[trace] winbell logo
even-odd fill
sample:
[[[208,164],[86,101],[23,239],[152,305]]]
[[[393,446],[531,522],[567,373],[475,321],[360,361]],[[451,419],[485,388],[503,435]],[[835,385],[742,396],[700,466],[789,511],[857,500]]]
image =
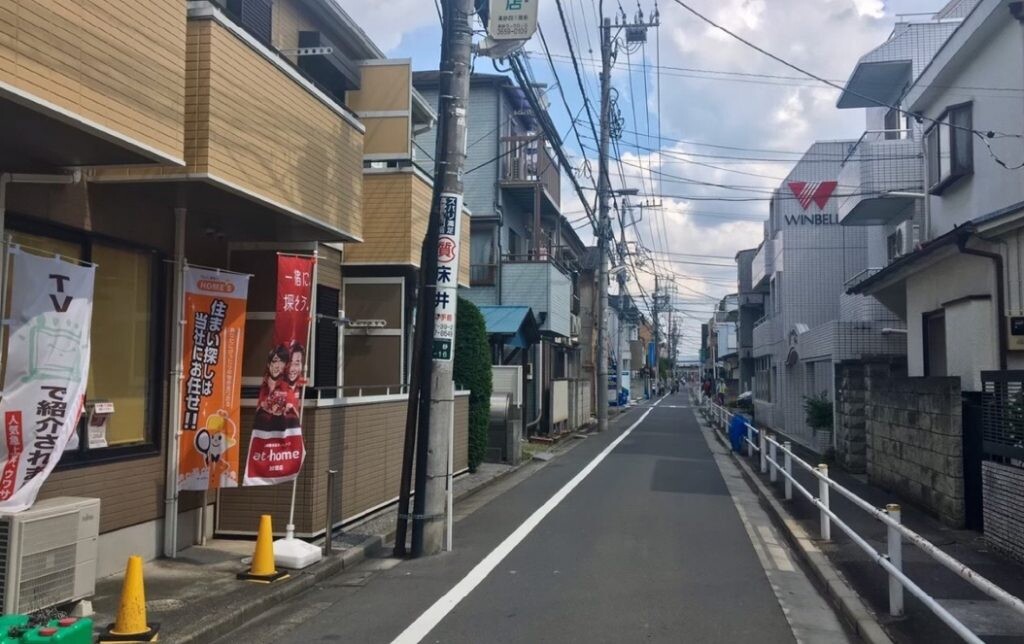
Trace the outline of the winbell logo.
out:
[[[825,181],[821,182],[793,182],[787,183],[790,189],[801,205],[803,210],[807,210],[812,202],[816,204],[819,209],[823,209],[831,197],[837,185],[837,181]]]

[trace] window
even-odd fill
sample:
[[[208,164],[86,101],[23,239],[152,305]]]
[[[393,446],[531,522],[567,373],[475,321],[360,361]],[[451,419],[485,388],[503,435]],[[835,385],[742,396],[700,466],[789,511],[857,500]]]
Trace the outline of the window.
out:
[[[973,173],[972,107],[969,103],[948,108],[937,120],[927,134],[929,180],[931,193],[938,194],[959,178]]]
[[[929,377],[947,376],[946,333],[944,310],[924,314],[923,318],[924,334],[923,340],[924,376]]]
[[[222,0],[222,3],[235,21],[243,28],[265,44],[270,44],[272,33],[272,0]]]
[[[754,389],[754,397],[759,400],[767,402],[772,402],[771,362],[772,360],[771,356],[765,356],[756,359],[755,364]]]
[[[314,347],[315,362],[312,383],[317,389],[338,388],[339,359],[340,345],[339,341],[340,329],[339,319],[340,303],[340,290],[322,285],[316,285],[316,319]]]
[[[87,410],[79,426],[79,449],[65,452],[62,464],[95,460],[158,451],[159,370],[156,338],[160,337],[159,315],[154,295],[159,266],[154,252],[71,233],[57,233],[51,236],[20,232],[14,229],[11,238],[30,252],[52,253],[75,259],[91,261],[97,263],[92,324],[91,356],[86,393]],[[108,421],[104,444],[94,442],[90,445],[84,430],[88,414],[88,404],[97,401],[112,401],[115,411]]]
[[[885,132],[884,136],[885,140],[896,140],[903,138],[900,131],[901,127],[901,121],[900,117],[901,113],[898,109],[893,108],[888,110],[884,117],[884,128]]]

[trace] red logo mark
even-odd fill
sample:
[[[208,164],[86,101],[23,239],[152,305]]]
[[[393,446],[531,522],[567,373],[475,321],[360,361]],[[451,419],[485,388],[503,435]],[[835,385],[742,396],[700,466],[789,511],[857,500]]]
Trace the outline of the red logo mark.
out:
[[[792,182],[788,183],[789,188],[802,206],[803,210],[807,210],[812,202],[816,204],[819,209],[823,209],[831,197],[837,185],[837,181],[826,181],[822,182]]]
[[[456,249],[456,244],[453,238],[449,237],[441,237],[438,244],[438,261],[442,263],[448,263],[454,260]]]

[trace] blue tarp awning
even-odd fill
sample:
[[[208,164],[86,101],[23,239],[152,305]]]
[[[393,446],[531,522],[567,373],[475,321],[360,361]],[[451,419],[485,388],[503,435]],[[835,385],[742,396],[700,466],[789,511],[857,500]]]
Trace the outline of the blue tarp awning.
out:
[[[521,348],[525,348],[537,342],[540,338],[539,327],[531,308],[524,306],[480,306],[479,309],[484,317],[488,335],[492,337],[493,342],[498,335],[504,345]]]

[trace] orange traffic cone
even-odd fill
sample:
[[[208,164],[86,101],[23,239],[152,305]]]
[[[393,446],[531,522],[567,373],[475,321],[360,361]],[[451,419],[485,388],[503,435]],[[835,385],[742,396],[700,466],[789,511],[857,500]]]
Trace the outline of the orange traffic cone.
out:
[[[249,571],[237,574],[238,579],[262,583],[270,583],[285,579],[289,576],[286,572],[276,570],[273,551],[272,522],[270,515],[261,515],[256,543]]]
[[[159,624],[147,625],[145,598],[143,576],[143,562],[141,556],[133,555],[129,557],[125,573],[120,601],[115,623],[110,625],[99,639],[99,643],[148,642],[158,641]]]

